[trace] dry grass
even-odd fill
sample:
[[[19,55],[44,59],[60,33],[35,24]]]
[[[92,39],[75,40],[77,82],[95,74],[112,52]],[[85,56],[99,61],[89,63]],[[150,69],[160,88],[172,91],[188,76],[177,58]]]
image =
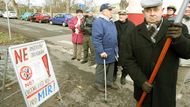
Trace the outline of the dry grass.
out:
[[[28,39],[23,36],[18,34],[17,34],[12,37],[10,41],[10,39],[8,34],[3,32],[0,32],[0,43],[1,47],[3,45],[11,45],[25,43],[27,40]]]

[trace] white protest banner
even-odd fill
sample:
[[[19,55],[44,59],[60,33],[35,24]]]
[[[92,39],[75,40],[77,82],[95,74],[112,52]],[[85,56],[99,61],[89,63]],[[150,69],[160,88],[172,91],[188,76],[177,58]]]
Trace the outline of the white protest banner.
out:
[[[36,107],[38,106],[49,98],[60,90],[59,89],[57,82],[52,65],[50,59],[46,45],[44,40],[39,40],[41,41],[32,42],[24,44],[9,47],[9,51],[14,68],[22,91],[27,107]]]

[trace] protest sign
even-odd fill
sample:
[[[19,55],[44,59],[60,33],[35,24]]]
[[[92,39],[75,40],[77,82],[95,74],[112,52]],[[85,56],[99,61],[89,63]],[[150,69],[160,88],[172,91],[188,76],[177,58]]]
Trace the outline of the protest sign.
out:
[[[38,106],[49,98],[53,95],[59,91],[59,89],[55,75],[48,52],[45,42],[46,41],[41,40],[39,41],[34,42],[13,46],[9,47],[9,51],[14,68],[22,91],[27,107],[36,107]]]

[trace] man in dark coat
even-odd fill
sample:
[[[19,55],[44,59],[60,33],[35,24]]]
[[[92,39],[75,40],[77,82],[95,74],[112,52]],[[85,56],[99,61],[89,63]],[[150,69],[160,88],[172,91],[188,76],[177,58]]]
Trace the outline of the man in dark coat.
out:
[[[120,82],[122,85],[126,84],[126,80],[125,77],[126,77],[128,73],[127,72],[126,67],[124,67],[124,59],[126,58],[124,58],[127,51],[126,50],[126,43],[127,39],[126,41],[128,35],[130,35],[131,31],[135,28],[135,24],[134,26],[133,22],[129,21],[128,18],[127,12],[126,10],[122,10],[118,12],[119,16],[119,20],[115,22],[116,27],[117,31],[117,36],[119,51],[119,58],[115,65],[114,74],[114,82],[117,78],[117,74],[118,68],[117,66],[122,66],[123,70],[122,68],[122,73],[121,77]]]
[[[182,33],[182,28],[179,26],[175,26],[170,23],[162,18],[163,9],[161,0],[141,0],[141,6],[144,8],[143,13],[145,17],[145,21],[141,24],[136,27],[133,31],[132,35],[126,36],[128,37],[127,46],[126,61],[125,59],[127,69],[131,77],[134,81],[134,96],[137,101],[139,101],[143,91],[147,92],[148,94],[145,99],[142,105],[144,107],[176,107],[176,89],[177,73],[179,65],[179,57],[183,58],[188,59],[190,58],[190,40],[185,37]],[[162,49],[165,43],[168,36],[172,38],[172,42],[164,59],[162,63],[154,81],[152,85],[147,82],[151,74]]]

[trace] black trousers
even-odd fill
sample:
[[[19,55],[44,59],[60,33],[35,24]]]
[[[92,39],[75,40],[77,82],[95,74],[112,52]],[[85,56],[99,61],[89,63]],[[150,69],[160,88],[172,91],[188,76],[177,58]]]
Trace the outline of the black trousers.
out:
[[[114,82],[117,78],[118,66],[118,62],[115,62],[114,71],[113,76]],[[128,75],[127,68],[124,66],[121,67],[123,68],[121,72],[122,72],[122,73],[121,77],[125,77],[124,78]]]

